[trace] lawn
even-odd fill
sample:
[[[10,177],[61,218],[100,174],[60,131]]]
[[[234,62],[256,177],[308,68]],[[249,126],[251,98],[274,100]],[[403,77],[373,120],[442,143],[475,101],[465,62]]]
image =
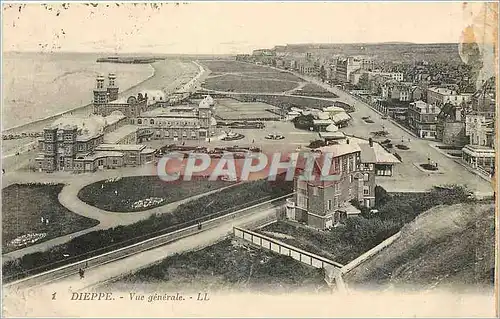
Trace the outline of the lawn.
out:
[[[203,86],[204,88],[219,91],[242,92],[254,92],[256,93],[261,92],[268,93],[288,91],[298,86],[297,82],[284,81],[265,78],[250,77],[234,75],[227,75],[219,77],[213,78],[208,78]]]
[[[335,94],[331,92],[330,92],[322,87],[312,83],[308,83],[299,91],[294,92],[293,94],[296,95],[312,96],[317,97],[332,98],[336,98],[339,96]]]
[[[107,211],[118,212],[135,212],[147,210],[191,197],[233,184],[234,183],[223,181],[210,181],[206,179],[198,178],[194,178],[190,181],[181,181],[167,182],[162,180],[157,176],[132,176],[110,181],[104,180],[86,186],[79,191],[78,198],[90,205],[94,206]]]
[[[278,180],[274,182],[263,180],[242,183],[213,194],[201,197],[180,205],[172,212],[168,214],[153,215],[149,218],[130,225],[104,230],[94,231],[77,237],[64,244],[53,247],[46,251],[26,255],[18,259],[4,263],[2,270],[4,281],[9,281],[75,262],[140,242],[149,238],[165,234],[203,222],[259,203],[267,200],[292,193],[293,186],[291,182],[282,181]],[[68,253],[72,253],[70,258],[63,257]]]
[[[31,241],[37,238],[36,243],[96,226],[99,222],[95,220],[78,215],[70,211],[60,204],[58,200],[58,195],[64,186],[63,184],[45,185],[47,184],[15,184],[2,189],[2,241],[3,253],[5,253],[28,246],[33,243]],[[27,234],[31,239],[29,240],[20,240],[19,244],[9,244],[15,239]],[[48,219],[48,224],[40,222],[42,217],[46,220]]]
[[[266,250],[244,246],[235,239],[226,239],[221,242],[198,251],[183,253],[166,258],[162,262],[110,283],[100,289],[121,289],[134,290],[139,286],[171,291],[182,287],[183,291],[217,291],[226,290],[263,291],[288,293],[295,291],[315,291],[319,288],[327,289],[322,271],[302,264],[287,256],[280,255]]]
[[[365,252],[374,247],[390,236],[398,232],[405,224],[410,222],[423,212],[438,205],[450,205],[469,201],[466,190],[459,187],[437,188],[427,193],[411,193],[389,194],[377,185],[376,190],[376,208],[380,211],[375,215],[369,216],[365,208],[362,215],[348,218],[344,226],[338,227],[328,231],[319,231],[293,223],[282,221],[272,224],[260,230],[266,235],[303,249],[336,261],[342,264],[346,264]],[[273,233],[284,234],[292,237],[289,238],[273,237]]]
[[[273,105],[278,107],[282,107],[288,110],[292,107],[303,108],[303,109],[310,108],[320,109],[331,106],[334,104],[332,101],[324,100],[312,99],[305,97],[295,96],[290,96],[270,95],[266,96],[244,95],[240,95],[233,98],[238,99],[247,102],[262,102]]]

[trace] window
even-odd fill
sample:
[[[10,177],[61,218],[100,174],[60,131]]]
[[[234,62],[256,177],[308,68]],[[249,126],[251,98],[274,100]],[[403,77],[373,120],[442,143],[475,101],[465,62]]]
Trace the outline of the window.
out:
[[[352,183],[353,181],[353,177],[351,174],[349,177],[349,182]]]
[[[187,132],[186,131],[182,131],[182,135],[183,137],[187,137]]]
[[[301,194],[297,194],[297,206],[300,208],[308,210],[307,209],[307,197]]]
[[[331,210],[332,208],[332,200],[328,200],[327,203],[327,210]]]
[[[364,186],[363,189],[363,195],[368,196],[366,195],[370,195],[370,191],[368,186]]]
[[[318,196],[319,195],[318,188],[317,187],[313,187],[312,190],[313,190],[313,194],[314,196]]]
[[[170,136],[170,132],[169,131],[165,131],[165,137],[169,137]]]
[[[368,181],[369,179],[369,174],[368,173],[364,173],[363,175],[363,179],[364,181]]]
[[[142,119],[138,119],[137,122],[137,124],[142,124]]]
[[[150,124],[153,125],[154,123],[154,119],[150,119]]]
[[[301,190],[305,190],[307,189],[307,185],[305,181],[298,180],[297,183],[297,188]]]

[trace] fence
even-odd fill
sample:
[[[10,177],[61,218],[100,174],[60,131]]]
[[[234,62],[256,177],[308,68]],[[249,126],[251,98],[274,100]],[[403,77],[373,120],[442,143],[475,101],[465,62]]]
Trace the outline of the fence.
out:
[[[401,234],[400,232],[399,232],[394,235],[388,238],[373,248],[356,258],[346,265],[341,269],[342,274],[346,274],[355,268],[387,247],[392,244],[395,240],[399,238]]]
[[[258,246],[283,255],[292,257],[294,259],[310,266],[317,268],[335,268],[340,269],[343,265],[328,259],[303,250],[258,233],[238,227],[233,227],[233,235],[237,238],[239,238]]]
[[[86,259],[69,264],[6,284],[5,287],[14,286],[30,286],[34,283],[51,281],[60,278],[65,277],[69,274],[75,273],[81,268],[91,268],[121,259],[145,251],[167,244],[171,242],[215,227],[226,221],[247,215],[256,209],[263,210],[277,207],[275,203],[292,195],[285,195],[274,199],[248,207],[239,210],[225,215],[208,220],[203,223],[203,229],[199,230],[197,224],[149,239]],[[274,212],[262,220],[249,223],[244,227],[257,227],[263,223],[267,223],[276,218]],[[10,279],[4,277],[4,281]]]

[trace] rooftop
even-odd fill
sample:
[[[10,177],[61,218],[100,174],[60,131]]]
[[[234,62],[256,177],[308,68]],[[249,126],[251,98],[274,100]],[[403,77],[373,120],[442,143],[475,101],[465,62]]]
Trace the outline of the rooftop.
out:
[[[442,88],[432,87],[428,89],[429,91],[443,95],[454,95],[458,93],[456,92],[446,88]]]
[[[315,119],[314,121],[313,119],[313,124],[316,125],[328,125],[333,124],[333,121],[329,119]]]
[[[158,102],[163,102],[167,100],[167,96],[166,95],[163,91],[159,90],[143,90],[139,92],[139,93],[144,96],[147,94],[148,99],[147,104],[150,105],[154,104]]]
[[[361,149],[358,144],[354,143],[348,143],[350,144],[344,143],[346,144],[338,144],[321,147],[316,150],[318,150],[322,153],[330,153],[334,156],[336,157],[361,151]]]
[[[96,151],[141,151],[147,147],[145,145],[133,144],[100,144],[100,145],[96,147]]]
[[[441,110],[440,108],[434,105],[425,103],[426,102],[421,101],[418,101],[410,103],[410,107],[411,106],[419,111],[419,113],[421,113],[426,114],[424,113],[433,114],[439,114]]]
[[[165,108],[161,107],[159,108],[153,109],[153,110],[141,113],[142,118],[143,117],[170,117],[189,118],[197,118],[196,109],[192,108],[193,112],[172,112],[169,108]]]
[[[120,97],[113,101],[110,101],[109,104],[127,104],[127,101],[128,97]]]
[[[114,124],[123,119],[127,117],[121,112],[119,111],[113,111],[112,113],[104,118],[106,123],[106,125],[110,125]]]
[[[87,140],[98,136],[103,134],[104,128],[107,125],[106,120],[104,117],[97,115],[92,115],[87,117],[83,117],[67,116],[63,115],[52,123],[49,128],[61,130],[62,129],[77,129],[77,140]]]
[[[131,134],[136,132],[138,127],[134,125],[125,125],[120,127],[116,130],[112,132],[108,133],[104,135],[104,142],[107,143],[112,144],[117,142],[123,138]]]
[[[83,160],[86,161],[93,161],[96,159],[106,157],[123,157],[123,153],[114,151],[96,151],[96,152],[89,154],[83,157]],[[77,160],[81,159],[77,157],[76,161]]]

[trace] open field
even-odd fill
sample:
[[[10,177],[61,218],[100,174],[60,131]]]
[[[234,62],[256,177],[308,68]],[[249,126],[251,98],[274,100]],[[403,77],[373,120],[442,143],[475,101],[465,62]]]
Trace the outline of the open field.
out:
[[[345,276],[346,282],[351,286],[361,286],[375,288],[392,286],[396,288],[417,289],[451,288],[455,291],[480,288],[493,289],[493,281],[495,261],[494,253],[495,249],[495,216],[493,204],[480,204],[474,203],[436,207],[419,216],[416,220],[403,228],[401,237],[390,246]]]
[[[289,110],[291,107],[304,108],[316,108],[318,109],[331,106],[335,103],[333,100],[313,99],[305,97],[293,96],[269,95],[254,96],[250,95],[240,95],[235,98],[245,101],[255,101],[264,102],[275,106],[284,108]]]
[[[280,116],[276,114],[280,112],[280,109],[274,106],[265,103],[255,102],[241,102],[236,100],[230,99],[221,99],[217,101],[216,114],[217,117],[223,120],[250,120],[254,119],[257,120],[262,119],[275,120],[279,120]],[[277,113],[274,113],[267,110],[273,110]]]
[[[235,92],[264,92],[266,93],[283,92],[290,90],[298,86],[297,82],[277,80],[269,78],[249,77],[237,75],[224,75],[224,76],[209,78],[205,80],[203,87],[207,89],[228,92],[226,91]]]
[[[21,236],[29,234],[46,234],[43,238],[37,239],[37,243],[50,239],[75,232],[98,225],[98,221],[78,215],[70,211],[60,204],[58,200],[58,196],[64,185],[60,184],[55,185],[33,184],[14,184],[2,189],[2,243],[3,253],[9,252],[26,246],[9,245],[9,243],[13,240]],[[42,217],[50,222],[48,224],[40,222]],[[26,242],[27,246],[33,243]]]
[[[281,72],[271,68],[248,63],[241,62],[232,60],[203,60],[199,62],[205,66],[213,72],[211,73],[235,73],[239,72],[244,73],[258,73],[263,72],[280,74],[281,73],[285,74],[287,72]]]
[[[221,242],[198,251],[179,254],[167,258],[155,265],[151,266],[99,288],[99,291],[115,290],[138,291],[144,290],[151,291],[173,291],[182,287],[183,292],[193,292],[202,291],[215,292],[237,290],[281,293],[313,291],[326,287],[324,276],[320,270],[308,267],[294,260],[290,257],[259,249],[243,246],[236,240],[226,239]]]
[[[206,179],[197,178],[190,181],[177,181],[167,182],[162,180],[157,176],[132,176],[110,181],[105,180],[88,185],[81,189],[78,194],[78,198],[90,205],[107,211],[118,212],[135,212],[147,210],[156,207],[161,206],[223,187],[233,184],[225,181],[209,181]]]

